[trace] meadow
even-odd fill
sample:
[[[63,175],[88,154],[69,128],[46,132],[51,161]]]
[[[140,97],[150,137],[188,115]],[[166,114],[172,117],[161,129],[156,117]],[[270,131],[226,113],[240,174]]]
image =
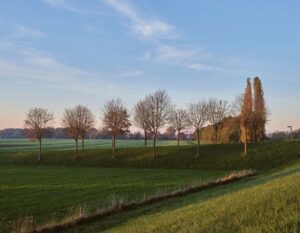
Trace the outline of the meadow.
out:
[[[75,160],[73,148],[69,148],[65,145],[71,142],[63,140],[54,147],[54,143],[49,143],[50,147],[44,151],[42,161],[37,161],[37,152],[23,140],[10,141],[1,142],[0,161],[0,232],[9,232],[11,227],[19,219],[30,216],[34,217],[38,224],[42,224],[66,217],[81,206],[87,211],[92,213],[110,204],[117,198],[126,202],[169,190],[175,190],[183,186],[215,179],[236,170],[253,169],[258,170],[258,176],[239,181],[235,183],[213,188],[183,197],[164,201],[151,206],[120,214],[101,221],[71,229],[70,232],[100,232],[104,230],[116,232],[191,232],[216,232],[223,228],[230,232],[271,232],[275,229],[291,229],[297,227],[299,217],[300,201],[296,194],[299,190],[299,176],[300,142],[272,142],[258,143],[250,145],[250,153],[246,156],[242,154],[242,145],[237,144],[215,145],[201,145],[199,157],[195,157],[196,149],[194,145],[188,145],[177,147],[172,145],[170,141],[161,141],[157,157],[153,159],[150,147],[144,149],[142,142],[140,147],[125,146],[116,150],[116,160],[111,160],[111,148],[87,148],[79,152],[79,160]],[[20,146],[4,146],[24,143],[28,148],[20,151]],[[268,213],[264,220],[271,222],[266,225],[262,224],[264,212]],[[275,220],[279,223],[273,227]]]
[[[130,233],[137,232],[199,232],[212,233],[219,232],[230,233],[234,232],[239,233],[246,233],[250,232],[261,233],[288,232],[295,233],[300,232],[300,162],[281,169],[264,174],[257,177],[247,178],[246,179],[235,183],[217,187],[183,197],[173,199],[134,211],[117,215],[98,222],[69,230],[68,233],[92,233],[107,232]]]
[[[58,219],[63,217],[82,206],[91,211],[110,205],[113,200],[120,197],[125,201],[129,201],[135,199],[163,190],[174,189],[178,187],[192,182],[214,178],[224,175],[225,171],[213,172],[201,172],[193,170],[168,170],[158,169],[154,170],[146,169],[99,168],[62,167],[42,166],[0,166],[0,175],[1,179],[0,190],[0,198],[1,202],[0,215],[1,228],[4,232],[8,232],[8,227],[13,225],[13,221],[26,216],[35,216],[38,223],[46,222],[50,219]]]
[[[29,151],[34,151],[38,150],[39,145],[36,141],[32,141],[28,139],[0,139],[0,152],[6,152]],[[53,150],[73,150],[75,145],[74,140],[70,139],[43,139],[42,146],[44,151]],[[112,143],[111,139],[85,139],[85,149],[92,149],[111,148]],[[144,140],[117,140],[116,148],[122,148],[143,147],[144,145]],[[176,145],[177,141],[175,140],[161,140],[157,142],[157,146],[172,146]],[[189,145],[194,144],[194,141],[182,141],[180,145]],[[149,140],[148,146],[151,146],[153,141]]]

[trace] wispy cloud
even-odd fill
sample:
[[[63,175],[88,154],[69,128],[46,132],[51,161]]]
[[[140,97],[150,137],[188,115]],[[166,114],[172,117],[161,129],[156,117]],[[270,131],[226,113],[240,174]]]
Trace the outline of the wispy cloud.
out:
[[[68,65],[58,59],[53,55],[47,52],[38,49],[29,44],[11,42],[0,40],[0,79],[14,79],[21,83],[24,82],[33,82],[44,87],[47,87],[59,90],[63,90],[97,96],[100,96],[105,99],[115,97],[115,93],[123,94],[128,96],[137,95],[137,91],[130,86],[124,89],[124,83],[121,85],[107,78],[112,74],[105,75],[98,72],[92,72],[70,65]],[[130,70],[120,73],[121,77],[138,76],[145,74],[141,71],[137,70]]]
[[[156,61],[163,62],[169,62],[180,63],[186,60],[187,59],[194,57],[196,54],[196,52],[189,49],[180,49],[173,46],[163,45],[161,45],[157,47],[155,51],[156,51],[155,58],[156,56]]]
[[[126,71],[118,72],[120,73],[116,75],[119,77],[135,77],[145,75],[145,73],[143,71],[139,70],[124,70]]]
[[[15,25],[13,35],[16,37],[21,38],[25,38],[25,37],[37,39],[43,37],[44,35],[40,30],[26,27],[22,25]]]
[[[128,19],[130,23],[129,28],[133,31],[138,35],[143,37],[143,38],[155,40],[174,37],[178,36],[173,26],[161,20],[157,19],[149,19],[138,10],[137,7],[128,1],[120,0],[103,0],[104,3],[122,16]]]
[[[209,67],[202,65],[201,70],[199,65],[194,65],[205,59],[211,59],[212,55],[204,51],[204,48],[197,48],[189,46],[176,46],[176,43],[169,44],[167,39],[175,39],[179,34],[174,26],[168,23],[158,19],[151,19],[151,17],[147,16],[132,3],[125,0],[103,0],[104,3],[120,15],[128,19],[129,23],[128,28],[134,32],[137,36],[141,37],[153,45],[153,49],[145,53],[142,60],[149,60],[153,58],[154,62],[180,65],[186,68],[201,71],[210,71]]]
[[[189,63],[191,64],[187,64],[186,66],[191,69],[193,69],[199,71],[218,71],[219,69],[219,68],[211,66],[212,65],[209,65],[201,63]]]
[[[5,33],[2,34],[2,36],[0,36],[0,40],[10,40],[8,41],[15,40],[23,40],[30,39],[36,40],[41,38],[45,36],[41,31],[35,28],[31,28],[23,25],[18,24],[14,24],[6,23],[3,21],[2,20],[1,26]]]
[[[46,3],[52,6],[57,7],[63,8],[63,9],[71,11],[77,13],[81,12],[82,11],[78,8],[72,5],[69,1],[65,0],[42,0]]]
[[[70,89],[74,89],[74,85],[80,86],[84,81],[86,79],[100,79],[99,75],[81,69],[70,65],[67,65],[60,61],[53,55],[36,47],[36,41],[45,36],[44,33],[37,29],[30,28],[22,25],[17,25],[5,24],[10,30],[4,36],[0,37],[0,78],[5,78],[12,79],[10,78],[18,79],[22,81],[31,80],[37,81],[42,83],[46,86],[52,85],[69,87]]]
[[[19,83],[34,83],[41,86],[61,90],[72,91],[78,93],[82,93],[90,95],[100,96],[105,99],[115,97],[115,93],[130,95],[139,95],[136,90],[133,90],[131,85],[124,89],[125,83],[120,84],[109,78],[114,76],[125,77],[131,77],[144,75],[144,72],[137,69],[127,69],[122,72],[111,74],[105,74],[99,71],[91,71],[67,63],[62,59],[49,52],[42,49],[37,44],[38,38],[45,36],[41,31],[20,25],[16,26],[9,24],[5,26],[11,29],[4,36],[0,37],[0,79],[15,80]]]
[[[0,57],[0,68],[1,70],[0,77],[7,77],[26,78],[40,80],[46,80],[52,82],[62,83],[67,81],[79,79],[88,76],[90,77],[94,75],[72,66],[65,65],[60,62],[47,52],[44,52],[29,45],[20,44],[15,42],[10,42],[0,41],[0,50],[2,55]]]

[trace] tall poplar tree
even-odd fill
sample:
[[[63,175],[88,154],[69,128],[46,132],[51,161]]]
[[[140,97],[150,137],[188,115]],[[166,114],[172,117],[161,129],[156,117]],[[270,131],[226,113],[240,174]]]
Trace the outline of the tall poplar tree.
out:
[[[254,90],[254,102],[253,131],[253,141],[260,141],[264,140],[265,136],[265,127],[267,119],[267,113],[265,105],[264,94],[262,85],[261,81],[259,77],[255,77],[254,80],[253,86]]]
[[[248,148],[247,149],[248,137],[248,131],[251,125],[253,117],[253,111],[252,94],[252,90],[250,78],[248,78],[247,81],[247,85],[243,98],[243,102],[241,114],[241,127],[243,132],[244,152],[246,154],[247,154]]]

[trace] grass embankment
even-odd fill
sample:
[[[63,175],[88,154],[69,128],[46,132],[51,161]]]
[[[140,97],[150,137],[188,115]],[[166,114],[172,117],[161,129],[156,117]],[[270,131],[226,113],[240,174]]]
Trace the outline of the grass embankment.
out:
[[[123,213],[89,225],[84,225],[67,232],[70,233],[80,233],[117,232],[127,233],[140,232],[213,232],[245,232],[269,233],[278,232],[300,232],[300,162],[282,170],[263,174],[257,177],[244,179],[236,183],[220,186],[184,197],[173,199],[134,211]]]
[[[196,150],[195,146],[183,146],[178,148],[173,146],[158,148],[158,155],[155,159],[152,157],[151,148],[129,148],[116,150],[116,160],[111,159],[111,149],[97,149],[80,151],[79,156],[81,158],[77,161],[74,160],[74,152],[69,150],[63,151],[45,151],[43,154],[43,161],[37,162],[37,152],[0,153],[0,165],[6,165],[10,164],[19,165],[36,165],[75,166],[100,167],[144,168],[159,168],[212,170],[233,170],[252,169],[263,170],[272,168],[289,163],[291,161],[300,158],[300,142],[271,142],[267,143],[255,144],[250,145],[250,153],[246,156],[241,153],[242,149],[242,145],[235,144],[219,145],[202,145],[200,149],[200,156],[195,158]]]
[[[121,198],[125,201],[129,201],[141,198],[145,195],[148,196],[160,191],[175,189],[186,184],[188,185],[196,181],[214,179],[224,175],[225,171],[200,172],[191,170],[135,169],[105,168],[56,167],[48,166],[0,166],[0,232],[9,232],[8,227],[17,219],[27,216],[34,216],[38,223],[42,223],[47,222],[51,219],[59,220],[72,213],[71,206],[75,212],[82,205],[89,211],[93,212],[99,208],[109,206],[113,200]]]

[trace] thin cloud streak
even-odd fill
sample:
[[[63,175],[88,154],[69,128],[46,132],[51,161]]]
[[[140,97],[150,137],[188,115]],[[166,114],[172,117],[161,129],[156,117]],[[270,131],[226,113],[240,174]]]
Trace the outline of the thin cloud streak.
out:
[[[103,0],[104,3],[122,16],[127,18],[129,20],[131,25],[128,27],[132,30],[138,35],[144,37],[142,38],[153,40],[157,40],[165,38],[171,38],[177,36],[175,33],[174,27],[165,22],[156,19],[152,20],[146,19],[141,13],[134,5],[127,1],[121,0]]]
[[[174,38],[179,35],[176,31],[175,27],[167,23],[160,20],[146,20],[147,17],[134,5],[131,2],[123,0],[103,0],[104,3],[120,15],[128,19],[130,23],[128,28],[134,32],[139,37],[141,37],[153,45],[153,49],[145,53],[141,60],[153,60],[158,63],[164,63],[170,65],[179,65],[185,68],[200,71],[211,71],[222,70],[219,68],[208,65],[203,66],[203,61],[207,62],[212,60],[214,56],[203,49],[204,48],[186,47],[173,45],[169,45],[166,41],[166,39]]]
[[[59,7],[69,11],[71,11],[75,13],[80,13],[81,11],[81,10],[73,6],[69,1],[65,0],[44,0],[42,1],[50,5],[55,7]]]

